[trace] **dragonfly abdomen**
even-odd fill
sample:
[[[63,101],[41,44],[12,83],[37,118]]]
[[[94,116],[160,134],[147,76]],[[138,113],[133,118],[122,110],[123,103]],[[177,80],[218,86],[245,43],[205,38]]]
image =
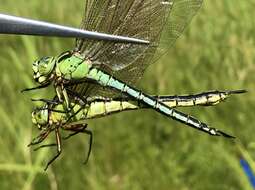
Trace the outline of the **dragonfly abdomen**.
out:
[[[229,137],[232,137],[214,128],[211,128],[204,123],[201,122],[197,119],[178,111],[169,107],[163,103],[162,103],[155,98],[148,95],[128,85],[123,82],[118,80],[114,77],[97,69],[94,68],[89,71],[88,77],[89,77],[95,80],[100,84],[107,87],[111,87],[119,91],[124,94],[136,99],[143,104],[147,105],[147,106],[156,110],[156,111],[173,119],[183,123],[187,125],[205,132],[211,135],[219,136],[220,135],[221,135]]]
[[[98,117],[102,117],[107,115],[111,115],[111,114],[120,112],[125,111],[139,109],[135,101],[103,101],[101,102],[92,102],[90,106],[87,110],[86,113],[86,117],[83,119],[90,119]]]

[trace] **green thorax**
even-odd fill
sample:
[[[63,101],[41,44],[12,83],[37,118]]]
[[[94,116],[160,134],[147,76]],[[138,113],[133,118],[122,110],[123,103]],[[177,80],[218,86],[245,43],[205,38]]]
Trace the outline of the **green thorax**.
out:
[[[81,79],[86,78],[89,71],[92,65],[90,61],[79,54],[77,53],[71,54],[73,53],[65,53],[61,55],[57,58],[56,73],[57,76],[67,80],[77,80]]]

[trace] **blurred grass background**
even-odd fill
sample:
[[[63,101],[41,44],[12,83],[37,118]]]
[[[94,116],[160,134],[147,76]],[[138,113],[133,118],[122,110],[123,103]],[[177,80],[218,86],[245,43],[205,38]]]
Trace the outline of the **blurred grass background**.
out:
[[[20,89],[33,86],[32,78],[31,65],[34,60],[45,55],[57,55],[74,47],[74,40],[69,39],[31,37],[0,36],[0,98],[0,189],[12,190],[77,189],[171,189],[186,190],[190,189],[203,190],[229,190],[252,189],[239,164],[240,157],[244,156],[255,169],[255,144],[253,135],[255,121],[254,117],[255,101],[254,90],[255,72],[255,30],[254,9],[255,3],[251,0],[244,1],[234,0],[223,0],[219,1],[205,0],[204,5],[185,32],[168,55],[148,69],[140,86],[150,94],[188,94],[211,90],[248,89],[249,93],[232,97],[226,102],[214,107],[199,107],[182,110],[193,115],[213,126],[223,130],[237,137],[235,141],[223,138],[212,137],[186,127],[177,122],[171,121],[152,111],[147,110],[120,114],[88,122],[94,134],[93,152],[87,165],[82,165],[88,146],[86,146],[88,140],[87,136],[79,135],[64,143],[63,154],[46,172],[42,171],[46,163],[56,151],[46,149],[35,152],[26,146],[38,132],[37,128],[32,126],[30,115],[33,106],[29,97],[44,97],[49,94],[49,90],[41,90],[33,93],[21,94]],[[0,1],[0,12],[6,13],[68,25],[79,26],[83,8],[83,1],[53,0],[36,1],[18,0]],[[48,141],[55,140],[53,135]]]

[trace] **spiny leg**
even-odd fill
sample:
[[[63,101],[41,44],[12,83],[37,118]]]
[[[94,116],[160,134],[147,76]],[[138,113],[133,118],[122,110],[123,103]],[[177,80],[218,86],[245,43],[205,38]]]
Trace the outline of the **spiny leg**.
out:
[[[61,85],[56,85],[56,92],[60,102],[64,102],[67,109],[70,110],[70,100],[68,96],[67,92],[63,84],[59,84]]]
[[[89,135],[89,148],[86,159],[85,160],[84,164],[86,164],[88,161],[91,153],[92,147],[93,137],[93,133],[89,130],[85,128],[87,128],[87,124],[79,124],[75,125],[63,126],[63,129],[70,131],[71,131],[75,132],[70,134],[66,137],[63,138],[66,139],[67,139],[79,133],[84,133],[88,135]]]
[[[82,110],[83,110],[83,106],[81,106],[76,112],[71,114],[68,118],[66,122],[67,123],[74,117]]]
[[[60,110],[48,108],[46,108],[47,110],[53,112],[61,113],[68,114],[71,112],[69,110],[65,109],[66,110]],[[73,110],[74,106],[75,108],[75,103],[74,105],[70,107],[70,110]],[[41,110],[45,109],[45,108],[44,108],[41,109]],[[39,109],[40,111],[40,107]]]
[[[35,149],[32,150],[36,151],[42,148],[47,148],[57,146],[57,144],[56,143],[53,143],[49,144],[45,144],[35,148]],[[64,140],[66,140],[70,138],[70,137],[75,135],[81,132],[82,131],[75,131],[75,132],[70,134],[66,137],[61,138]]]
[[[44,141],[52,130],[46,130],[48,131],[44,131],[37,136],[37,137],[33,139],[31,143],[26,146],[30,147],[29,146],[38,144]]]
[[[73,97],[72,98],[72,100],[79,100],[80,104],[86,104],[87,100],[86,99],[87,97],[82,96],[74,91],[69,89],[68,87],[72,87],[73,85],[82,84],[89,81],[86,80],[84,80],[74,81],[71,80],[67,83],[69,84],[62,85],[64,84],[59,85],[55,85],[56,92],[58,99],[61,103],[65,101],[66,109],[70,111],[71,110],[69,106],[70,104],[70,100],[69,96]],[[92,80],[88,80],[90,81]],[[64,101],[63,99],[64,97]]]
[[[42,85],[30,88],[26,88],[22,90],[21,89],[21,93],[34,90],[45,88],[49,86],[51,84],[49,83]]]
[[[69,96],[70,94],[72,97],[82,101],[83,104],[86,104],[87,101],[86,97],[87,99],[87,97],[80,96],[79,94],[74,91],[70,90],[71,89],[66,88],[66,90]]]
[[[60,103],[58,100],[42,99],[31,99],[31,101],[36,102],[44,102],[44,103],[56,105]]]
[[[62,149],[61,148],[61,139],[58,127],[56,127],[55,130],[56,139],[57,153],[47,164],[44,170],[46,171],[49,166],[54,160],[58,158],[61,153]]]
[[[58,145],[56,143],[52,143],[50,144],[45,144],[35,148],[34,151],[36,151],[42,148],[46,148],[56,146]],[[65,140],[74,135],[75,135],[75,133],[77,134],[78,133],[80,132],[75,132],[66,137],[63,137],[64,141]]]
[[[86,100],[86,99],[81,96],[77,93],[76,93],[73,91],[67,88],[62,84],[60,85],[56,85],[55,87],[57,96],[60,102],[65,102],[66,109],[70,110],[70,100],[69,95],[71,95],[73,99],[80,100],[82,100],[85,104]],[[71,80],[70,83],[72,83]]]
[[[48,144],[42,145],[40,146],[35,148],[34,151],[36,151],[42,148],[52,147],[58,145],[55,143],[50,143],[52,144]]]
[[[81,111],[84,107],[84,105],[85,107],[87,102],[86,98],[88,97],[83,97],[81,96],[77,93],[68,89],[65,90],[69,93],[67,94],[71,94],[75,99],[76,97],[79,101],[83,101],[79,104],[81,105],[79,109],[74,113],[70,115],[66,122],[67,123]]]
[[[69,131],[73,131],[74,132],[65,137],[62,138],[65,140],[66,140],[75,135],[79,133],[83,130],[87,128],[88,124],[79,124],[75,125],[69,125],[68,127],[64,127],[64,129]]]
[[[50,144],[45,144],[35,148],[34,151],[36,151],[42,148],[46,148],[56,146],[58,145],[56,143],[52,143]],[[64,140],[66,140],[75,135],[81,132],[83,132],[78,130],[76,131],[75,132],[70,134],[68,136],[61,138]],[[87,124],[84,124],[81,130],[85,129],[87,126]],[[75,131],[73,130],[72,130],[70,131]]]
[[[51,102],[50,103],[50,99],[49,102],[46,102],[46,105],[42,106],[44,107],[35,108],[34,111],[38,111],[45,110],[53,112],[68,114],[70,111],[66,109],[64,110],[59,110],[52,108],[52,105],[59,105],[59,102],[58,102],[54,100]],[[71,110],[75,107],[75,103],[72,107],[71,105]],[[34,100],[37,101],[41,101],[41,99],[37,99],[39,100]]]

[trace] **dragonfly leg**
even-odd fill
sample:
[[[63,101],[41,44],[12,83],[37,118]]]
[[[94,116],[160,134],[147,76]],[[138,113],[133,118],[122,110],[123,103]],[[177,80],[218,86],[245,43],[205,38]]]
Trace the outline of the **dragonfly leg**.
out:
[[[66,140],[75,135],[81,132],[85,129],[87,128],[88,124],[76,124],[78,125],[73,125],[63,126],[64,130],[72,131],[75,133],[72,133],[65,137],[62,138],[65,140]]]
[[[63,96],[61,95],[63,95],[61,86],[60,86],[56,84],[55,87],[57,96],[60,103],[63,103]]]
[[[93,136],[93,135],[92,131],[88,130],[87,127],[89,125],[85,124],[80,124],[76,125],[72,125],[66,126],[61,127],[65,130],[71,131],[75,132],[68,135],[68,136],[63,139],[67,139],[79,133],[84,133],[88,135],[89,135],[89,149],[84,163],[85,165],[88,161],[91,153],[92,148]]]
[[[36,151],[42,148],[45,148],[54,146],[58,145],[55,143],[52,143],[50,144],[41,145],[41,146],[35,148],[34,151]],[[83,131],[77,131],[79,130],[75,131],[76,132],[69,134],[68,136],[61,138],[65,140],[66,140],[75,135]],[[84,128],[80,130],[82,130],[86,128],[87,126],[87,124],[84,125],[86,126],[82,127]]]
[[[77,111],[69,116],[66,122],[67,123],[80,112],[83,108],[83,106],[81,106]]]
[[[59,101],[55,100],[43,99],[32,99],[30,100],[34,102],[38,101],[46,103],[55,105],[59,104]]]
[[[86,98],[88,97],[85,97],[79,95],[79,94],[75,92],[70,90],[67,88],[66,91],[70,94],[75,98],[77,98],[80,102],[81,100],[80,104],[81,106],[76,112],[69,116],[69,117],[66,122],[67,123],[75,116],[81,111],[88,102]]]
[[[86,104],[87,102],[87,100],[83,97],[79,95],[79,94],[74,91],[71,90],[67,88],[66,90],[68,94],[69,94],[73,97],[79,99],[77,100],[81,100],[83,104]]]
[[[70,111],[65,109],[63,112],[63,110],[59,110],[48,108],[42,108],[43,111],[43,109],[47,109],[47,110],[52,112],[63,113],[68,114]],[[76,106],[74,104],[71,108],[71,110]],[[76,112],[76,114],[77,114],[77,113]]]
[[[93,140],[93,135],[92,131],[85,129],[84,132],[85,133],[88,135],[89,135],[89,148],[86,159],[85,158],[84,164],[87,164],[88,161],[91,153]]]
[[[53,144],[48,144],[42,145],[38,147],[37,147],[33,150],[36,151],[42,148],[52,147],[58,145],[55,143],[51,143]]]
[[[56,93],[60,103],[64,102],[66,107],[66,109],[70,111],[71,110],[70,106],[70,102],[69,95],[72,95],[73,98],[78,98],[78,95],[73,95],[74,92],[70,91],[70,90],[68,91],[63,84],[56,84],[55,89],[56,89]],[[86,100],[79,97],[79,101],[81,98],[83,101]]]
[[[58,128],[55,128],[56,142],[57,149],[57,153],[47,164],[44,170],[46,171],[49,166],[53,161],[54,163],[54,160],[58,158],[61,153],[62,149],[61,148],[61,140],[59,130]]]
[[[83,101],[79,104],[81,105],[79,109],[74,113],[71,114],[68,118],[66,122],[67,123],[74,117],[83,109],[86,104],[85,105],[86,99],[83,100],[83,97],[80,97],[78,94],[76,97],[75,95],[76,99],[78,95],[79,101],[80,100],[81,100]],[[74,93],[76,92],[71,92]],[[70,110],[72,110],[71,108]]]
[[[48,131],[44,131],[37,136],[37,137],[33,139],[31,143],[27,145],[28,147],[34,145],[38,144],[44,141],[49,134],[52,130],[46,130]]]
[[[70,104],[68,95],[66,90],[62,84],[61,87],[62,92],[66,105],[67,109],[70,110]]]
[[[49,86],[51,84],[49,83],[42,85],[30,88],[26,88],[22,90],[21,89],[21,93],[29,91],[34,90],[45,88]]]

